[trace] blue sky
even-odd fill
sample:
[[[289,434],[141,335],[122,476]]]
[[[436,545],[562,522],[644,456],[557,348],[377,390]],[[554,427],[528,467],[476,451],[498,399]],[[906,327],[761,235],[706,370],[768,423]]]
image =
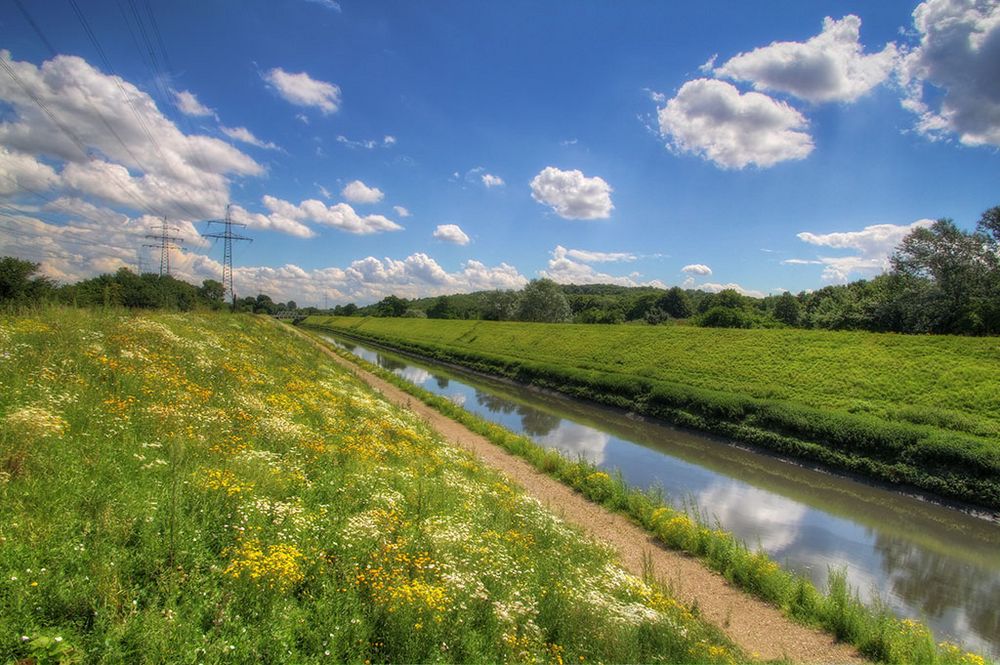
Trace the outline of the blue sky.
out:
[[[303,304],[372,301],[392,293],[409,297],[492,288],[515,288],[540,275],[564,282],[681,285],[712,290],[732,286],[753,294],[809,289],[878,274],[892,248],[916,222],[946,216],[971,229],[982,211],[1000,202],[1000,6],[996,1],[679,3],[675,2],[385,2],[288,0],[279,2],[97,2],[79,3],[2,0],[0,103],[0,252],[37,260],[56,279],[71,280],[128,265],[158,270],[158,254],[140,248],[162,214],[186,242],[171,258],[175,273],[192,281],[218,276],[222,250],[197,237],[204,219],[222,217],[227,201],[255,242],[236,248],[237,294],[264,292]]]

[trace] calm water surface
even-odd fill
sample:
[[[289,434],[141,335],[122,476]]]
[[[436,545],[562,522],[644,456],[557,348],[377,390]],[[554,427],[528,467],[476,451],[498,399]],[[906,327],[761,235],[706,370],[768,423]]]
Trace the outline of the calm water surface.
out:
[[[691,504],[751,545],[758,545],[789,569],[803,574],[823,588],[830,568],[846,570],[850,582],[866,600],[878,596],[900,616],[922,620],[932,627],[938,640],[948,639],[1000,660],[1000,525],[848,479],[806,469],[765,455],[736,448],[719,439],[628,416],[621,411],[548,394],[357,343],[338,336],[326,335],[327,340],[432,392],[446,397],[476,414],[574,458],[582,457],[609,471],[619,471],[630,485],[646,488],[661,487],[674,505]]]

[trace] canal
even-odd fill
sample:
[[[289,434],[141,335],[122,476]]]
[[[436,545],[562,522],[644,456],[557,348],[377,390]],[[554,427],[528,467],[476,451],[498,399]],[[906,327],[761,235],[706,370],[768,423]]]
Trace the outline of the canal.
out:
[[[610,472],[619,472],[631,486],[661,489],[671,504],[692,507],[754,547],[759,547],[784,566],[807,577],[824,589],[829,570],[845,570],[850,584],[868,601],[878,597],[899,616],[921,620],[931,627],[937,639],[952,641],[1000,660],[1000,524],[879,487],[808,468],[732,445],[727,441],[640,418],[618,410],[493,379],[427,360],[405,356],[324,331],[323,337],[362,358],[388,370],[425,389],[454,401],[469,411],[575,459],[581,457]]]

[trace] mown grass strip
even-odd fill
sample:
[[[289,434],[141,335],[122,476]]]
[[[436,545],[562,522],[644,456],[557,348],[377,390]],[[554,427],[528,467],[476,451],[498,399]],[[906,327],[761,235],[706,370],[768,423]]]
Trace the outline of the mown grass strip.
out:
[[[582,369],[570,365],[539,361],[527,350],[522,358],[440,343],[417,342],[401,334],[380,334],[370,329],[384,326],[380,320],[365,320],[366,326],[358,326],[358,319],[312,317],[304,323],[346,333],[367,340],[480,371],[667,420],[675,424],[726,436],[786,455],[812,461],[895,484],[901,484],[991,510],[1000,510],[1000,447],[992,439],[936,427],[886,419],[870,414],[844,412],[773,399],[764,399],[604,369]]]
[[[896,618],[886,606],[864,604],[849,587],[844,573],[832,571],[826,593],[819,591],[809,580],[782,569],[762,551],[753,551],[731,534],[708,525],[700,515],[690,515],[666,505],[659,496],[630,487],[620,476],[611,476],[583,460],[570,460],[554,450],[543,448],[531,440],[471,413],[452,401],[429,392],[393,373],[368,362],[314,334],[313,338],[342,357],[397,387],[508,451],[526,460],[539,470],[565,483],[596,503],[627,516],[640,525],[667,547],[696,556],[737,586],[779,608],[788,616],[804,624],[821,628],[857,647],[862,654],[876,662],[897,663],[963,663],[967,665],[983,665],[986,661],[977,654],[963,651],[956,645],[946,642],[936,643],[929,629],[913,620]]]

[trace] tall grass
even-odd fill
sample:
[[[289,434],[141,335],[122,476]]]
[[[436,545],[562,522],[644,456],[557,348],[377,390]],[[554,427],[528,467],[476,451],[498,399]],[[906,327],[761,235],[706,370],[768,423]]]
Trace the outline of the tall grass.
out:
[[[0,316],[0,662],[652,662],[732,662],[743,657],[721,635],[656,586],[621,571],[606,548],[589,541],[472,457],[444,443],[411,414],[389,405],[302,339],[266,321],[244,316],[153,314],[50,309],[19,317]]]
[[[531,440],[471,413],[448,399],[436,395],[339,347],[329,345],[319,337],[314,338],[343,357],[396,386],[507,450],[525,459],[541,471],[562,481],[593,501],[629,517],[656,537],[664,546],[694,555],[739,587],[779,608],[788,616],[805,624],[822,628],[839,639],[855,645],[867,657],[877,662],[984,665],[984,658],[948,642],[936,643],[927,627],[913,621],[897,619],[889,609],[878,604],[868,606],[850,589],[842,572],[832,570],[826,591],[822,592],[806,579],[782,569],[762,551],[753,551],[731,534],[711,526],[695,512],[691,514],[668,506],[656,495],[629,487],[620,476],[609,475],[586,461],[568,459],[555,450],[543,448]]]

